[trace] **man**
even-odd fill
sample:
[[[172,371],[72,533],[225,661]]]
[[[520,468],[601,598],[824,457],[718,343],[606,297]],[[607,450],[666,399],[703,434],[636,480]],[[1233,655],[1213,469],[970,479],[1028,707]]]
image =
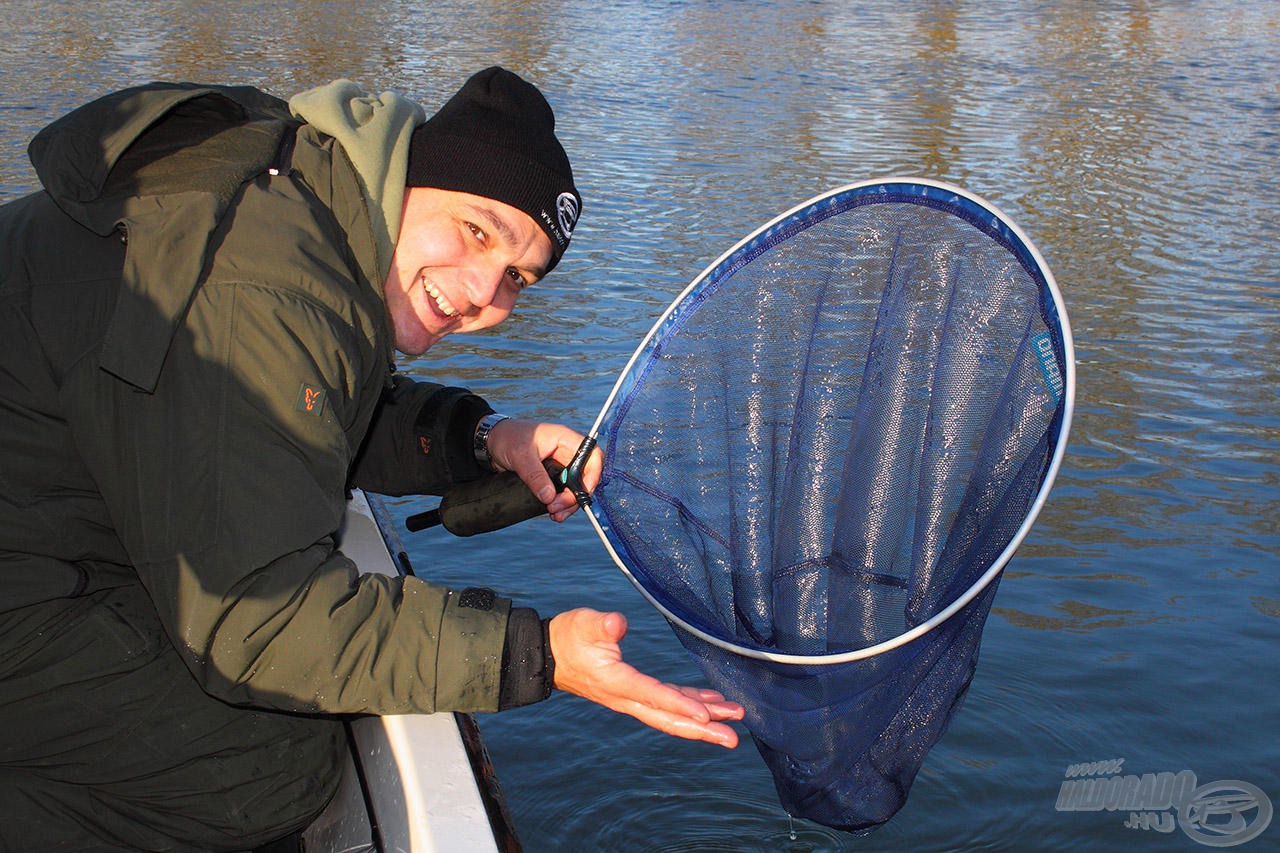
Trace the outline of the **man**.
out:
[[[569,462],[582,437],[567,427],[501,418],[475,394],[393,375],[392,348],[418,355],[449,334],[491,327],[508,317],[524,288],[552,270],[568,246],[581,202],[548,105],[538,90],[512,73],[493,67],[474,76],[433,118],[393,93],[369,99],[344,80],[282,102],[249,88],[158,84],[114,93],[60,119],[36,137],[30,151],[44,190],[0,208],[0,746],[0,841],[78,848],[246,849],[304,827],[325,804],[337,782],[338,714],[500,710],[545,698],[554,686],[619,710],[671,734],[733,746],[742,709],[710,691],[659,684],[622,662],[618,644],[627,628],[621,615],[574,609],[546,621],[482,588],[455,593],[414,578],[362,577],[334,544],[348,484],[386,493],[437,493],[491,469],[516,471],[559,521],[575,511],[574,499],[550,484],[540,460]],[[598,457],[585,473],[588,488],[600,478]]]

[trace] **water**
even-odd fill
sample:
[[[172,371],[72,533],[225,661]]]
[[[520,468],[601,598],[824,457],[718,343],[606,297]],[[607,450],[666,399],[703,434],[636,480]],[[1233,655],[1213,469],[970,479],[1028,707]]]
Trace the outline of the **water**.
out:
[[[22,151],[31,133],[66,109],[116,86],[162,77],[257,84],[283,95],[342,75],[437,105],[474,70],[498,62],[537,80],[549,93],[585,199],[585,214],[568,258],[497,333],[450,341],[407,369],[476,388],[510,412],[589,426],[616,374],[656,314],[703,266],[760,222],[829,186],[904,173],[956,182],[994,201],[1030,233],[1057,273],[1074,324],[1079,361],[1078,415],[1058,488],[998,590],[975,683],[951,730],[929,757],[904,810],[881,833],[859,840],[785,817],[752,745],[733,751],[676,741],[571,697],[480,721],[527,849],[702,850],[1199,849],[1187,836],[1124,828],[1124,812],[1058,812],[1054,805],[1068,764],[1124,758],[1124,773],[1195,772],[1201,784],[1232,778],[1258,785],[1280,807],[1280,578],[1280,465],[1277,159],[1280,154],[1280,3],[1137,3],[659,2],[367,3],[162,0],[94,3],[8,0],[0,9],[7,44],[0,58],[0,200],[19,196],[35,183]],[[695,682],[699,676],[664,624],[610,563],[584,518],[560,526],[538,521],[473,542],[430,532],[408,540],[416,563],[447,584],[487,583],[547,613],[579,605],[626,611],[632,628],[623,648],[631,661],[665,680]],[[1246,850],[1280,840],[1280,821]],[[431,506],[426,500],[399,502],[402,515]]]

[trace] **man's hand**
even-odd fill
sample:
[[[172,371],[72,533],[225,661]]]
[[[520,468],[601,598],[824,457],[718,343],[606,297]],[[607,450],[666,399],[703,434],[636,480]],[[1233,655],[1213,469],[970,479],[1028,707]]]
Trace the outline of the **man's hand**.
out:
[[[508,418],[494,426],[488,436],[490,458],[498,469],[515,472],[546,507],[554,521],[563,522],[579,507],[572,493],[551,481],[541,463],[544,459],[553,458],[563,466],[569,465],[585,436],[563,425]],[[602,452],[596,447],[584,467],[583,483],[588,491],[593,491],[599,481],[603,462]]]
[[[738,744],[738,736],[734,729],[720,721],[743,719],[743,708],[711,690],[664,684],[623,662],[619,643],[628,628],[622,613],[607,613],[581,608],[559,614],[550,622],[550,643],[555,662],[555,686],[621,713],[627,714],[656,729],[680,737],[705,741],[731,748]]]

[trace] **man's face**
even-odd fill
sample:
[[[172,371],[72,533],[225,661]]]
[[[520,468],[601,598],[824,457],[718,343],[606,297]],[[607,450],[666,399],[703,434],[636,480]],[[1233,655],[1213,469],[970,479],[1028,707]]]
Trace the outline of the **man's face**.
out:
[[[401,230],[384,290],[396,348],[406,355],[418,355],[450,333],[474,331],[499,324],[510,314],[522,290],[542,276],[552,256],[551,241],[530,216],[507,204],[475,195],[421,187],[406,189]]]

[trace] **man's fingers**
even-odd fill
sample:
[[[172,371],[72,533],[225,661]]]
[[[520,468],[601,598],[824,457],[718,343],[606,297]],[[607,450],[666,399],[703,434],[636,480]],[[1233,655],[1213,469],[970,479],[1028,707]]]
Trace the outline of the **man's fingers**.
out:
[[[556,496],[557,488],[552,482],[538,459],[532,465],[523,465],[517,469],[518,475],[522,480],[542,503],[550,505]]]
[[[733,749],[738,743],[738,735],[732,728],[720,721],[726,719],[740,719],[741,707],[734,712],[725,715],[686,695],[671,685],[655,684],[654,689],[642,701],[620,695],[602,703],[616,711],[627,714],[647,725],[665,733],[687,739],[705,741]]]
[[[625,615],[617,611],[599,614],[599,636],[602,641],[617,644],[624,638],[628,628],[628,623]]]
[[[556,521],[562,521],[570,516],[576,511],[578,507],[576,499],[571,493],[566,490],[562,490],[556,495],[554,500],[548,506],[548,511]]]
[[[549,511],[555,521],[563,521],[570,517],[579,507],[576,497],[567,488],[560,491],[549,506]],[[594,491],[600,480],[603,464],[603,452],[597,447],[592,451],[582,471],[582,483],[588,492]],[[576,433],[570,432],[560,440],[552,457],[562,465],[567,468],[575,457],[582,438]]]
[[[685,688],[659,682],[633,669],[633,686],[618,693],[621,710],[639,718],[644,711],[672,714],[702,724],[708,723],[715,719],[725,719],[719,713],[725,709],[713,710],[713,706],[688,694]]]
[[[737,703],[726,700],[722,694],[712,690],[668,684],[662,684],[651,695],[650,705],[657,709],[678,713],[699,721],[736,720],[742,719],[745,713],[743,707]]]
[[[721,722],[699,721],[674,713],[642,706],[631,713],[636,719],[655,729],[674,736],[692,740],[699,740],[723,746],[731,749],[737,746],[739,739],[737,733],[730,727]]]
[[[593,491],[599,483],[602,471],[604,458],[602,450],[597,446],[592,452],[584,468],[583,477],[583,482],[588,492]]]
[[[732,719],[736,720],[744,718],[744,709],[740,704],[726,700],[724,696],[717,691],[686,686],[678,686],[675,688],[686,696],[703,703],[711,715],[712,719],[719,720]]]
[[[660,684],[649,696],[645,697],[644,704],[656,711],[674,714],[701,724],[710,722],[712,718],[711,713],[705,704],[701,702],[684,695],[672,685]]]
[[[603,466],[604,457],[601,449],[597,446],[592,451],[588,457],[582,471],[582,482],[588,492],[594,491],[599,482]],[[567,467],[576,456],[582,438],[574,432],[568,439],[561,442],[556,451],[555,458]]]
[[[567,520],[579,508],[575,496],[560,483],[553,483],[542,466],[542,459],[553,459],[565,467],[571,463],[583,439],[579,433],[559,424],[541,423],[510,418],[495,425],[489,435],[491,455],[500,468],[514,471],[537,498],[545,505],[553,520],[560,522]],[[588,459],[583,474],[583,485],[591,492],[599,482],[603,464],[603,455],[597,447]]]
[[[726,701],[725,697],[720,693],[711,689],[677,685],[670,685],[685,695],[702,702],[711,703],[722,703]]]
[[[736,732],[721,721],[741,718],[744,712],[740,705],[727,701],[716,691],[664,684],[622,661],[620,644],[628,628],[625,616],[618,612],[601,612],[581,608],[559,614],[550,621],[551,650],[556,660],[556,686],[618,712],[627,714],[660,731],[684,738],[705,741],[732,748],[739,742]]]
[[[553,513],[561,513],[570,504],[565,502],[555,503],[562,486],[553,483],[543,467],[542,460],[553,455],[559,460],[559,453],[552,453],[557,447],[560,434],[577,435],[566,427],[554,424],[543,424],[516,418],[508,418],[495,425],[489,434],[489,445],[491,456],[500,468],[514,471],[536,497]]]

